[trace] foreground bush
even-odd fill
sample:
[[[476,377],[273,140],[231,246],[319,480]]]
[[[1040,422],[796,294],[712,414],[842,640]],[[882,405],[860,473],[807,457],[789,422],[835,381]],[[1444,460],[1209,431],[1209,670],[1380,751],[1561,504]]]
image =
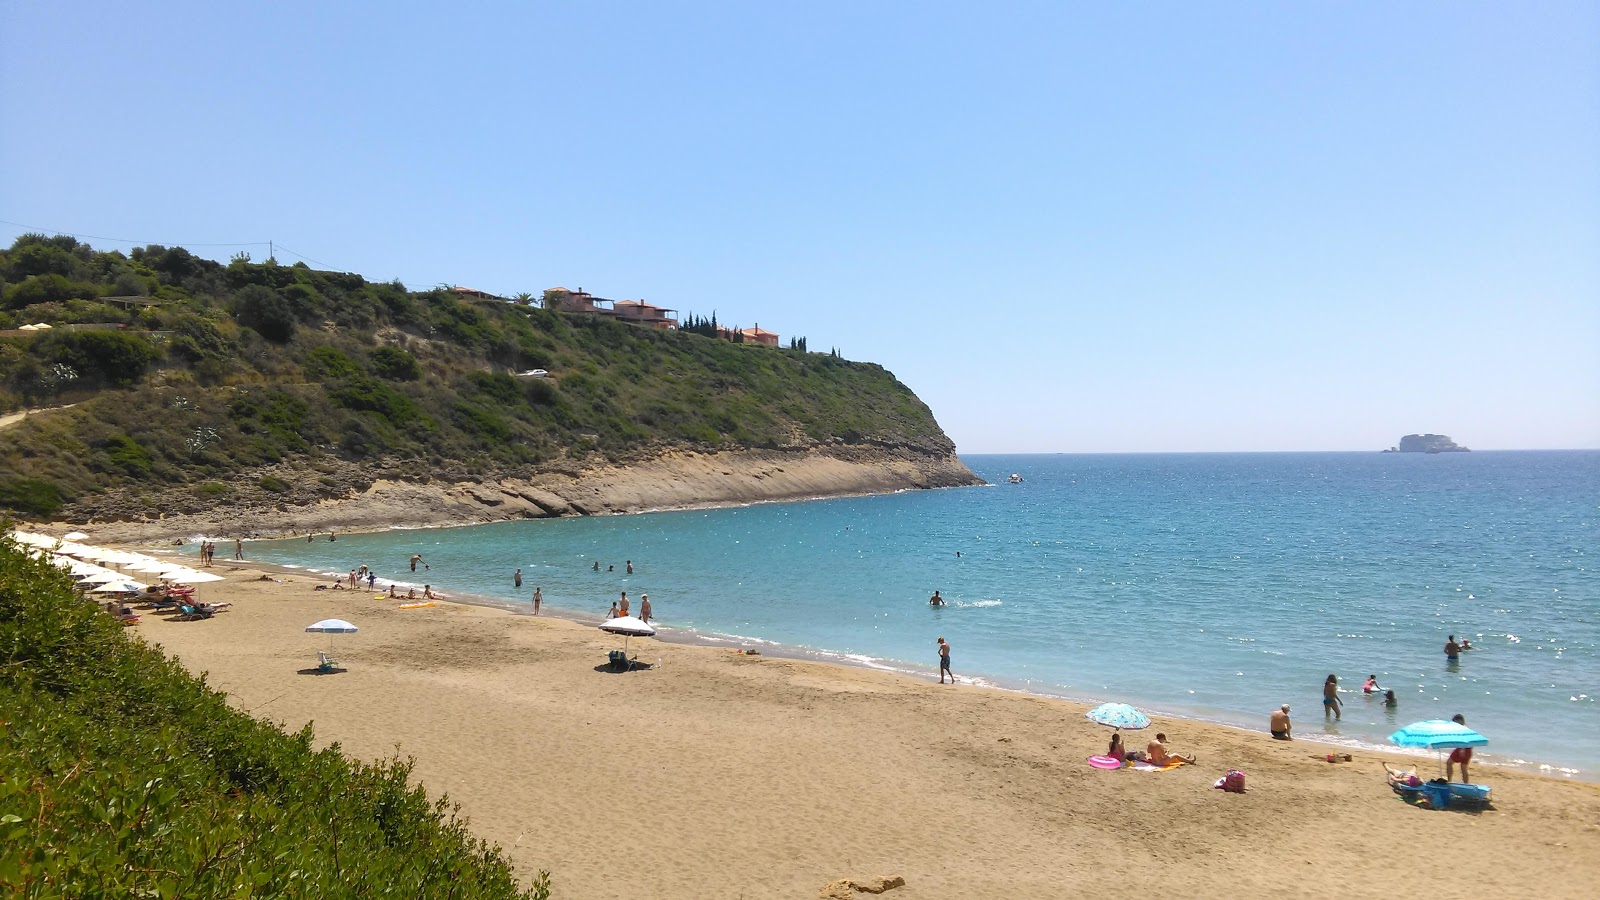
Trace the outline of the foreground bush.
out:
[[[19,897],[548,898],[548,878],[543,872],[533,887],[521,891],[500,851],[472,837],[445,798],[433,801],[409,782],[410,762],[396,760],[370,765],[346,759],[336,746],[316,751],[309,726],[293,736],[230,708],[223,697],[77,596],[64,575],[0,542],[0,884]]]

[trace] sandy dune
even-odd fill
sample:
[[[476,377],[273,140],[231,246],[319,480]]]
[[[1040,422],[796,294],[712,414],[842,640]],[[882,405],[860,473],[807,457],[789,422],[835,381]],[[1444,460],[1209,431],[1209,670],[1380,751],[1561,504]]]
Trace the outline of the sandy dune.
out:
[[[137,629],[229,694],[236,705],[294,728],[312,720],[319,738],[366,759],[399,752],[416,758],[419,778],[460,802],[478,834],[505,846],[524,873],[549,868],[559,898],[809,898],[834,879],[899,874],[907,884],[882,895],[894,900],[1132,895],[1152,890],[1171,897],[1389,897],[1424,888],[1459,897],[1595,897],[1600,876],[1600,786],[1480,767],[1477,780],[1494,784],[1495,809],[1479,813],[1412,809],[1383,787],[1379,755],[1332,765],[1317,757],[1323,746],[1180,720],[1157,720],[1176,751],[1198,754],[1198,765],[1161,773],[1099,772],[1084,761],[1104,748],[1108,731],[1086,721],[1074,704],[876,672],[646,640],[633,643],[652,670],[612,674],[602,664],[617,640],[578,623],[452,604],[404,611],[365,592],[313,592],[304,577],[262,582],[260,569],[239,569],[202,593],[236,605],[211,621],[173,622],[149,615]],[[328,676],[302,674],[329,639],[301,629],[328,615],[355,621],[362,632],[332,639],[346,672]],[[1248,794],[1224,794],[1210,786],[1230,766],[1248,773]]]

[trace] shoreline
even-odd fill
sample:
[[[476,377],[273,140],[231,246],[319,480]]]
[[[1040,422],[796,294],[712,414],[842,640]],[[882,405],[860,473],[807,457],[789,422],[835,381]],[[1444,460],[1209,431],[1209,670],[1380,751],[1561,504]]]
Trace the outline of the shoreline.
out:
[[[1587,897],[1600,870],[1600,785],[1496,768],[1490,777],[1497,802],[1484,812],[1429,811],[1402,804],[1384,784],[1378,761],[1434,772],[1434,759],[1357,751],[1353,763],[1328,764],[1324,745],[1154,714],[1151,728],[1128,736],[1136,746],[1164,728],[1178,753],[1197,755],[1197,764],[1162,773],[1097,771],[1084,758],[1103,751],[1110,730],[1086,721],[1082,704],[990,687],[940,686],[929,679],[859,667],[636,638],[631,646],[650,667],[621,673],[605,662],[621,640],[578,622],[475,605],[459,594],[435,607],[403,611],[362,591],[315,592],[309,570],[228,561],[213,568],[225,581],[202,586],[202,597],[234,603],[213,619],[180,623],[149,614],[133,630],[227,695],[229,704],[292,729],[313,723],[318,748],[336,744],[355,758],[410,757],[415,781],[459,804],[474,833],[505,848],[523,878],[550,868],[557,898],[645,896],[676,900],[713,896],[811,896],[836,878],[905,877],[894,900],[957,896],[1047,898],[1104,890],[1104,871],[1138,871],[1148,884],[1182,883],[1188,897],[1255,895],[1384,897],[1424,859],[1441,870],[1471,871],[1463,896]],[[305,624],[332,615],[355,621],[361,631],[335,637],[303,633]],[[1247,772],[1249,792],[1229,795],[1210,787],[1230,767]],[[314,668],[318,650],[331,650],[343,671],[321,678]],[[1345,840],[1406,850],[1350,855]],[[1494,851],[1496,866],[1476,865]]]
[[[729,649],[757,646],[761,656],[879,673],[920,681],[936,679],[936,669],[911,662],[795,645],[763,638],[658,623],[657,641],[678,646]],[[962,686],[1063,703],[1077,707],[1080,714],[1111,698],[1085,697],[1039,689],[1020,679],[981,674],[959,676]],[[1434,753],[1340,736],[1313,733],[1296,735],[1293,742],[1327,747],[1332,751],[1390,755],[1420,761],[1424,768]],[[1600,774],[1536,760],[1491,759],[1475,759],[1474,764],[1556,780],[1600,784]],[[471,592],[435,590],[437,602],[498,611],[514,616],[532,618],[531,605]],[[1147,705],[1139,707],[1150,715],[1234,731],[1241,735],[1264,735],[1265,729],[1198,713],[1194,710],[1162,705]],[[317,577],[317,583],[338,578],[338,573],[322,572],[290,564],[230,559],[216,563],[235,569],[271,570],[286,576]],[[604,617],[573,609],[545,604],[540,618],[554,619],[596,628]],[[374,590],[356,589],[352,596],[363,596],[386,590],[390,582],[404,589],[413,585],[408,581],[382,579]],[[1352,698],[1360,696],[1360,691],[1346,691]],[[156,549],[154,553],[171,553],[171,549]]]

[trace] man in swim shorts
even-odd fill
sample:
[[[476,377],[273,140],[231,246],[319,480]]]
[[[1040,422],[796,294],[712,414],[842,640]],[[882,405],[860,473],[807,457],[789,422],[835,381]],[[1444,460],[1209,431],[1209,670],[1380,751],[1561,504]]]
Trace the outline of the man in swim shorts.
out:
[[[1448,661],[1458,661],[1459,657],[1460,647],[1454,635],[1449,635],[1447,642],[1444,647],[1444,651]]]
[[[1461,782],[1470,784],[1468,766],[1473,756],[1473,749],[1469,747],[1452,749],[1446,764],[1446,780],[1450,780],[1455,766],[1459,764],[1461,769]],[[1452,721],[1459,725],[1466,726],[1464,715],[1457,714],[1452,717]]]
[[[929,604],[933,606],[942,606],[945,602],[937,589],[929,599]]]
[[[1290,718],[1290,708],[1289,704],[1284,704],[1276,711],[1271,714],[1269,728],[1273,738],[1279,740],[1292,740],[1292,724]]]
[[[950,646],[941,635],[937,640],[938,646],[941,684],[945,683],[945,675],[950,674],[950,684],[956,683],[951,669]]]

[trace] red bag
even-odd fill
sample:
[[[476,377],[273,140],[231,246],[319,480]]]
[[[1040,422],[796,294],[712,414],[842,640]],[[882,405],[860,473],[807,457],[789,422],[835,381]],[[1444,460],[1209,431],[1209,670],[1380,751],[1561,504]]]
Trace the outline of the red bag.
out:
[[[1230,770],[1214,784],[1214,788],[1235,793],[1242,793],[1246,792],[1245,781],[1245,774],[1237,770]]]

